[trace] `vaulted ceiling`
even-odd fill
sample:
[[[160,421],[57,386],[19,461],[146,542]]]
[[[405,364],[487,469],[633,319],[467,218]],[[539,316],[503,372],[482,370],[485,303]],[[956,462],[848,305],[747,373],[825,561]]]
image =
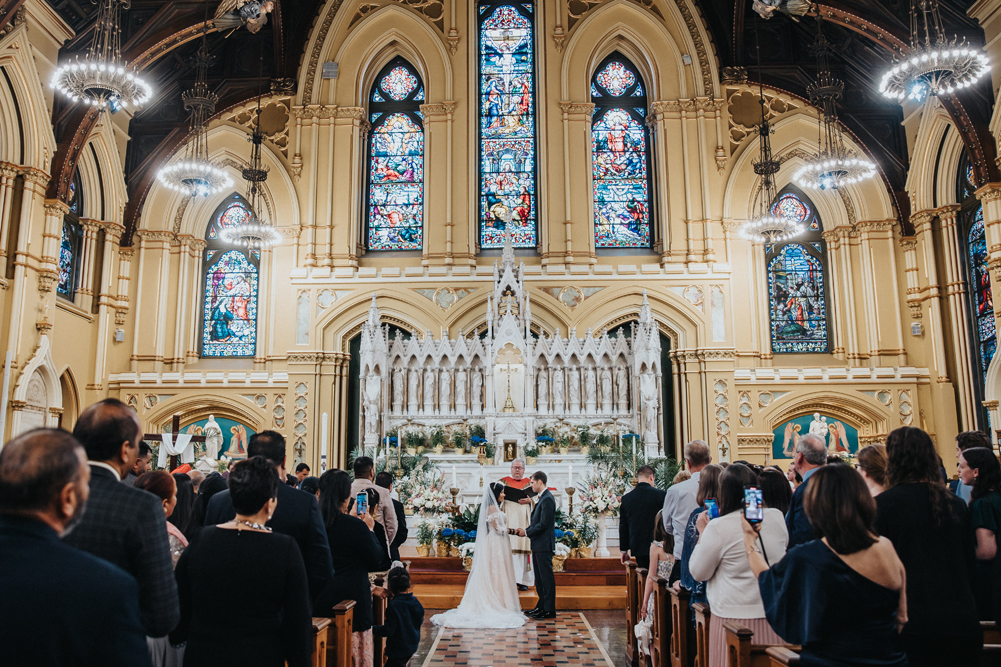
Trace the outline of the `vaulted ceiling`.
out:
[[[145,194],[153,182],[155,168],[180,145],[187,133],[187,119],[179,97],[195,79],[192,57],[200,42],[201,26],[213,16],[220,0],[134,0],[123,16],[123,52],[129,62],[139,59],[156,95],[132,121],[125,168],[130,201],[125,217],[127,228],[122,244],[129,244]],[[831,68],[847,83],[840,113],[843,123],[859,139],[879,165],[888,189],[895,194],[906,220],[906,197],[902,197],[908,164],[902,107],[879,96],[877,79],[891,62],[894,42],[907,48],[910,0],[827,0],[819,7],[826,20],[824,33],[836,46]],[[751,10],[751,0],[696,0],[708,25],[720,67],[746,67],[749,81],[758,81],[757,46],[760,42],[761,79],[765,84],[805,98],[807,87],[816,75],[816,64],[809,47],[817,34],[815,18],[807,16],[797,22],[779,13],[766,22]],[[303,50],[323,0],[278,0],[270,22],[256,36],[240,29],[228,37],[213,32],[207,36],[209,49],[215,59],[209,71],[209,87],[220,96],[219,111],[244,103],[274,86],[285,90],[294,85]],[[998,180],[994,144],[987,129],[994,101],[988,77],[981,84],[946,102],[977,167],[979,181]],[[65,197],[78,155],[97,119],[91,111],[57,100],[53,118],[58,146],[50,197]],[[62,48],[63,58],[81,52],[88,45],[96,6],[91,0],[48,0],[78,34]],[[976,23],[966,15],[968,0],[940,0],[947,30],[966,37],[973,44],[982,45],[985,37]],[[18,5],[24,0],[0,0],[0,7]]]

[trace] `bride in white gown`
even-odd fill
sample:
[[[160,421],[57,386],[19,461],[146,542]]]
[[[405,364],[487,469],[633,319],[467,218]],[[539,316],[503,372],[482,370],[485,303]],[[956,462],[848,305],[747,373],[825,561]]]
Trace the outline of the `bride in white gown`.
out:
[[[505,629],[521,627],[527,620],[521,611],[505,514],[500,510],[490,486],[486,486],[481,504],[472,566],[461,603],[458,608],[433,616],[431,620],[435,625],[456,628],[494,628]]]

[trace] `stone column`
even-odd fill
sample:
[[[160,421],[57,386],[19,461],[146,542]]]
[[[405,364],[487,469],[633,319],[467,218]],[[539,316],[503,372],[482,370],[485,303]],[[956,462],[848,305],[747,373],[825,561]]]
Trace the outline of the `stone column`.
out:
[[[952,352],[957,398],[960,408],[959,421],[962,428],[976,428],[977,413],[972,372],[976,361],[969,341],[970,323],[963,255],[958,223],[959,205],[950,205],[937,210],[940,222],[939,241],[943,265],[944,280],[943,289],[939,296],[944,303],[952,325]],[[944,343],[941,335],[934,337],[936,354],[944,354]],[[948,380],[947,373],[942,373],[944,380]]]
[[[98,312],[96,321],[98,326],[97,333],[98,344],[93,381],[87,388],[91,390],[102,390],[106,372],[108,348],[113,342],[110,334],[111,324],[111,310],[117,302],[117,293],[120,282],[114,262],[115,250],[119,245],[124,230],[123,226],[113,222],[102,223],[104,234],[104,247],[99,289],[97,296]]]
[[[365,246],[361,233],[363,214],[364,180],[366,137],[370,127],[364,108],[342,107],[337,109],[334,123],[330,162],[334,171],[331,186],[331,211],[326,216],[317,216],[317,224],[326,219],[330,221],[325,238],[329,238],[321,265],[337,267],[357,267],[359,250]]]
[[[69,206],[60,200],[45,200],[45,221],[42,240],[40,261],[38,271],[38,287],[40,292],[49,292],[58,286],[58,259],[62,234],[63,221],[65,216],[69,211]]]
[[[593,194],[591,140],[591,123],[594,107],[593,103],[564,101],[559,103],[562,114],[563,144],[563,194],[564,202],[563,239],[559,238],[555,226],[551,226],[548,251],[555,264],[561,254],[564,264],[596,262],[593,226]],[[578,222],[579,233],[573,238],[573,220]],[[587,178],[579,178],[584,173]]]
[[[97,256],[97,240],[98,234],[101,229],[101,223],[93,220],[80,220],[82,231],[81,254],[79,268],[79,278],[76,293],[80,296],[79,307],[89,313],[93,308],[95,271]]]
[[[14,165],[3,163],[0,167],[0,281],[6,284],[7,257],[15,250],[7,247],[9,231],[11,208],[14,192],[14,185],[18,171]]]
[[[452,222],[452,119],[456,104],[452,101],[439,104],[423,104],[420,108],[424,118],[424,193],[442,193],[442,196],[424,197],[423,243],[422,255],[430,265],[452,265],[455,247],[454,230]],[[469,258],[470,252],[462,251],[463,258]]]
[[[869,277],[863,281],[867,330],[871,330],[868,342],[871,363],[878,365],[906,365],[906,357],[903,347],[903,335],[900,317],[900,302],[896,287],[896,250],[893,234],[893,220],[859,221],[856,226],[860,240],[860,256],[863,275]],[[932,256],[926,261],[933,266],[935,262]]]

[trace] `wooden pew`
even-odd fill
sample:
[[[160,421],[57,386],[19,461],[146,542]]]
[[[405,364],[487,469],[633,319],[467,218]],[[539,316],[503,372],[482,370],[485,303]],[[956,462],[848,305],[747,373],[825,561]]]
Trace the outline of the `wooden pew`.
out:
[[[627,627],[627,640],[625,650],[625,663],[633,667],[638,666],[638,657],[639,651],[637,638],[633,630],[639,621],[638,610],[642,592],[637,590],[637,564],[631,560],[625,563],[626,577],[626,606],[625,611]]]
[[[351,667],[352,661],[352,637],[354,608],[356,604],[353,600],[341,601],[335,606],[330,625],[327,629],[326,644],[326,667]],[[314,665],[316,665],[315,658],[314,654]]]
[[[330,618],[317,618],[312,618],[313,636],[313,650],[311,663],[312,667],[326,667],[327,663],[327,655],[328,631],[332,622]]]
[[[797,666],[800,664],[800,657],[798,653],[787,647],[774,646],[769,648],[765,651],[770,660],[769,667],[782,667],[790,665]]]
[[[384,625],[386,616],[387,600],[372,595],[373,613],[373,625]],[[385,660],[385,637],[373,637],[373,663],[374,667],[383,667]],[[385,587],[385,581],[384,577],[376,577],[373,583],[376,587]]]
[[[697,603],[691,607],[695,613],[695,646],[693,647],[694,655],[693,667],[709,667],[709,637],[711,613],[708,604],[702,603]]]
[[[671,605],[671,612],[670,616],[671,630],[669,637],[670,643],[670,667],[690,667],[691,663],[689,656],[690,645],[688,632],[690,609],[689,605],[691,594],[687,589],[676,590],[672,587],[668,587]]]
[[[672,606],[672,600],[666,579],[660,577],[655,573],[649,575],[653,582],[654,616],[651,634],[651,667],[668,667],[672,664],[671,657],[671,641],[673,629]]]
[[[1001,633],[994,621],[981,621],[980,623],[983,633],[984,645],[996,645],[1001,644]]]
[[[723,623],[726,645],[726,667],[768,667],[772,664],[767,652],[769,645],[753,645],[753,631],[739,623],[727,621]],[[799,646],[784,646],[792,651],[799,652]]]

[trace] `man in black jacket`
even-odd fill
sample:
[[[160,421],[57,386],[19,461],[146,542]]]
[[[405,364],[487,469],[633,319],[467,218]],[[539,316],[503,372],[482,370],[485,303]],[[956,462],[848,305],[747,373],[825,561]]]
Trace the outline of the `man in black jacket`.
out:
[[[393,561],[401,561],[399,549],[405,542],[408,537],[408,531],[404,506],[398,499],[391,498],[393,503],[397,520],[397,532],[390,546],[390,556]],[[393,475],[385,471],[378,473],[375,481],[376,485],[386,489],[387,494],[392,492]]]
[[[555,550],[555,500],[547,487],[547,475],[540,471],[533,474],[531,486],[538,499],[534,508],[528,528],[517,531],[520,536],[530,538],[536,589],[539,599],[537,607],[525,614],[537,619],[551,619],[556,617],[556,600],[555,579],[552,567],[552,560]]]
[[[133,576],[104,560],[64,544],[58,539],[82,517],[88,496],[90,472],[84,449],[68,432],[54,429],[35,429],[13,440],[0,453],[0,601],[0,662],[6,665],[31,665],[35,667],[150,667],[151,661],[144,629],[140,621],[139,590]]]
[[[78,526],[63,538],[64,543],[104,559],[131,574],[137,580],[142,623],[149,637],[162,637],[172,631],[180,619],[179,601],[173,570],[162,500],[150,493],[119,482],[132,469],[138,454],[142,430],[135,412],[118,399],[106,399],[87,408],[76,422],[73,435],[85,447],[89,460],[91,477],[87,510]]]
[[[635,557],[638,567],[649,569],[649,551],[653,538],[656,515],[663,508],[666,492],[654,486],[655,472],[651,466],[643,465],[637,471],[637,484],[635,488],[624,495],[621,502],[619,528],[619,542],[622,553],[621,558],[623,563],[629,562],[630,556]]]
[[[307,574],[311,600],[315,602],[333,576],[332,558],[326,532],[316,498],[285,484],[279,484],[276,510],[267,525],[276,532],[291,536],[296,540],[302,555]],[[263,456],[276,466],[281,479],[285,479],[286,445],[284,437],[275,431],[262,431],[249,438],[247,451],[249,457]],[[225,490],[215,494],[209,502],[206,513],[205,526],[216,525],[234,520],[235,514],[229,491]]]

